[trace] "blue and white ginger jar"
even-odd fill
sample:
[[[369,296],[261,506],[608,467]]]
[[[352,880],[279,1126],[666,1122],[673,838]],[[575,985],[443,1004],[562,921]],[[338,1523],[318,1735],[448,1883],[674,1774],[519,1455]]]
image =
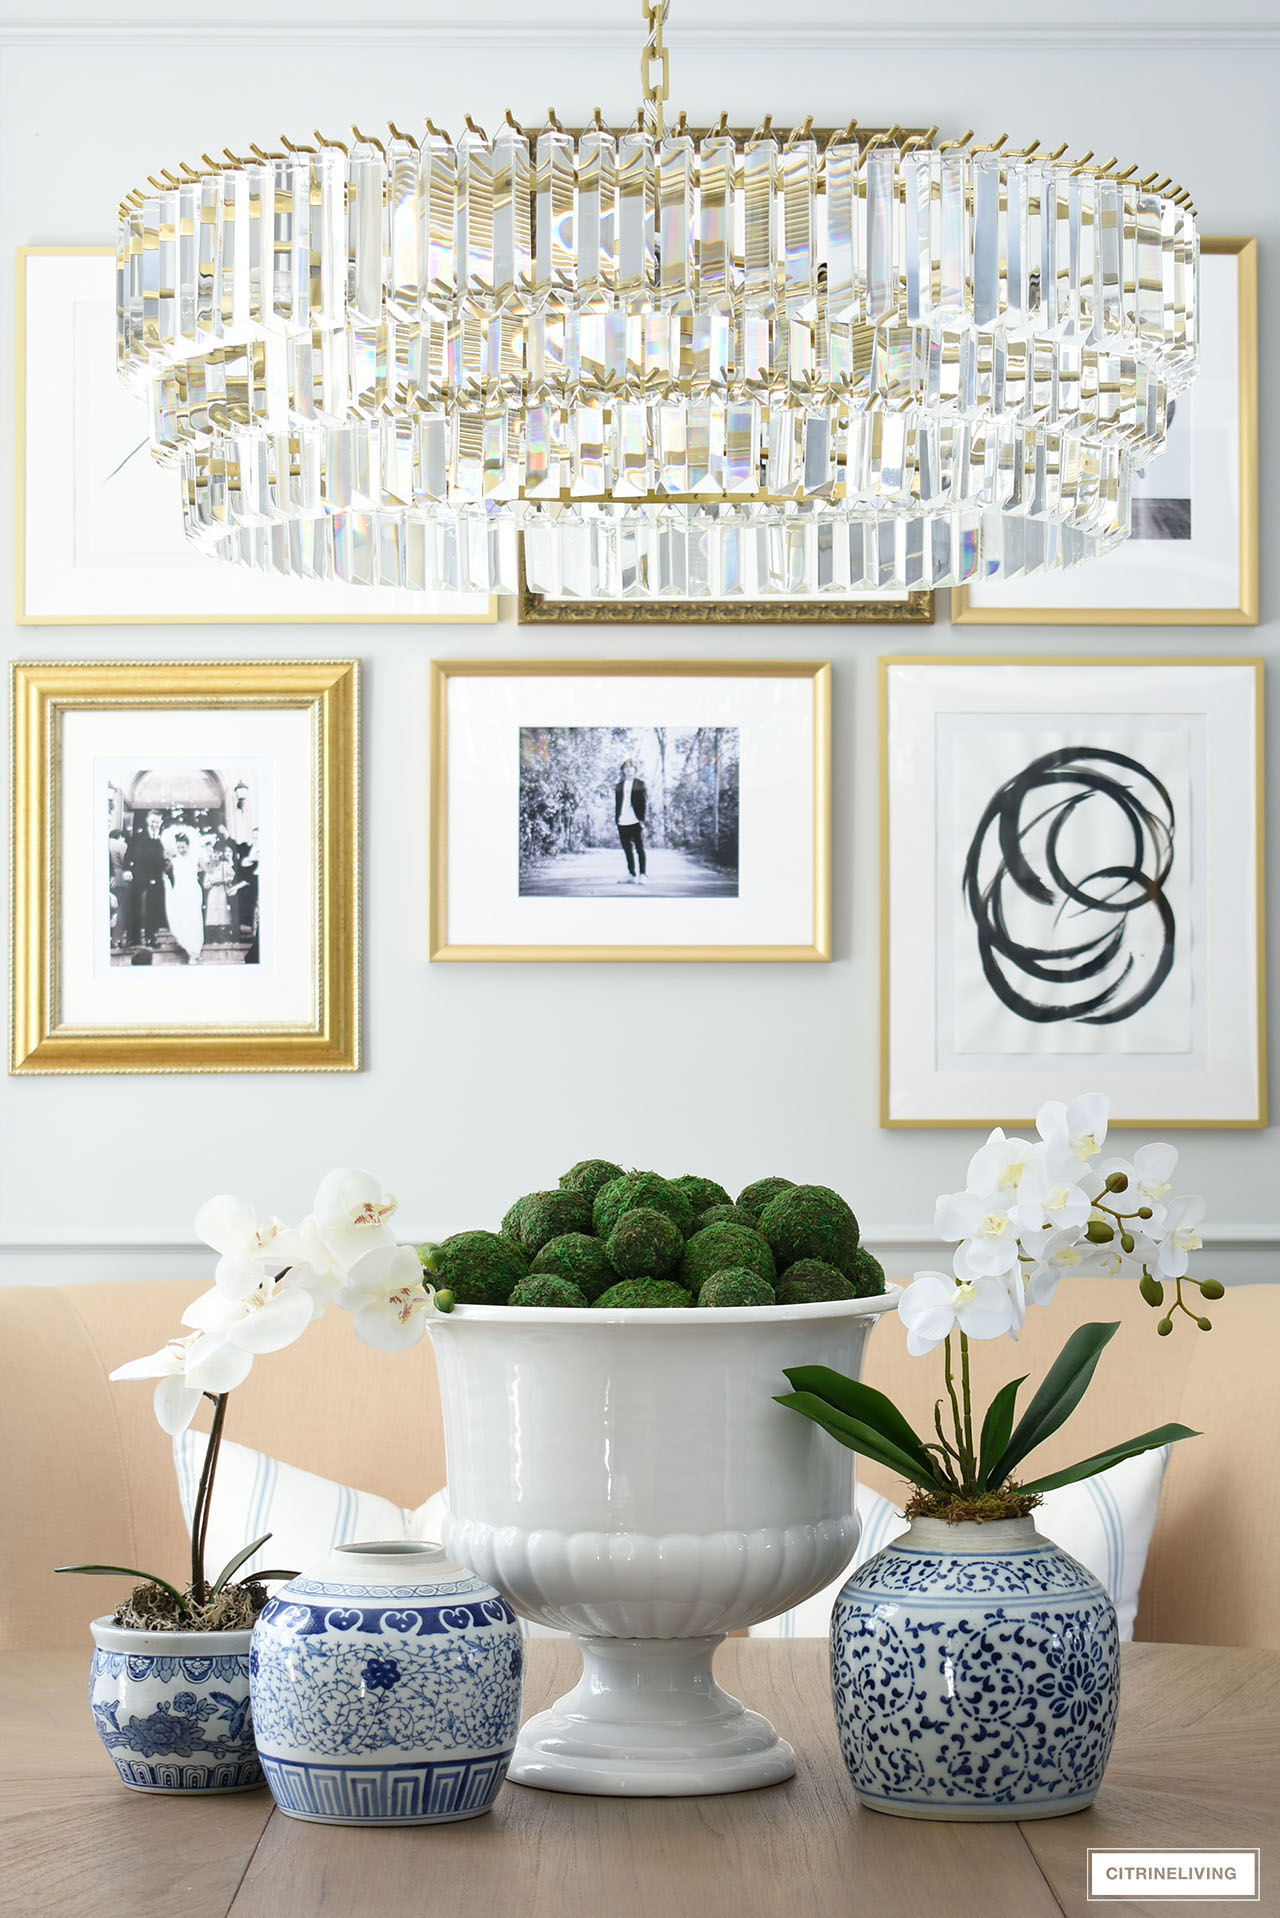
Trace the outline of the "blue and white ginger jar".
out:
[[[1024,1519],[978,1524],[916,1518],[906,1532],[856,1570],[835,1600],[830,1635],[833,1696],[843,1755],[859,1802],[901,1816],[954,1821],[1046,1818],[1082,1810],[1094,1800],[1110,1753],[1117,1719],[1119,1666],[1117,1621],[1112,1603],[1094,1576]]]
[[[96,1648],[91,1665],[90,1702],[97,1730],[124,1784],[138,1791],[219,1793],[257,1788],[265,1783],[255,1749],[249,1694],[250,1631],[147,1631],[116,1626],[108,1614],[91,1625]]]
[[[490,1810],[506,1774],[521,1718],[523,1639],[513,1612],[497,1591],[449,1559],[439,1546],[397,1542],[344,1545],[270,1599],[253,1631],[251,1690],[259,1754],[275,1802],[290,1817],[327,1823],[387,1826],[426,1824],[470,1818]]]

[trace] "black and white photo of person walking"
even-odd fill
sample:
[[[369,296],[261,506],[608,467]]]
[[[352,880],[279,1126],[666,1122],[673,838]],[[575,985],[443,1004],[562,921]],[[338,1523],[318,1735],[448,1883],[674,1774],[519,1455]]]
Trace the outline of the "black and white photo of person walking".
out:
[[[619,779],[615,788],[615,820],[627,865],[627,880],[619,879],[619,883],[644,883],[646,876],[646,856],[644,838],[647,795],[644,781],[636,777],[635,763],[630,757],[622,761]]]

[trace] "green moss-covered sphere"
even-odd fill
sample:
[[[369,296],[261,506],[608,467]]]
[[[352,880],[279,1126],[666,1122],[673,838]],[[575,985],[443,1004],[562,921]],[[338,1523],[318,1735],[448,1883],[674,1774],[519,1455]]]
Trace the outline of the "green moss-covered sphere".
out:
[[[742,1208],[730,1203],[712,1205],[699,1215],[695,1224],[695,1230],[700,1230],[709,1225],[724,1223],[737,1225],[752,1230],[757,1230],[757,1223],[754,1216]]]
[[[588,1303],[616,1281],[617,1274],[609,1261],[603,1241],[584,1233],[570,1233],[554,1238],[541,1247],[531,1261],[529,1273],[552,1276],[568,1281],[584,1294]]]
[[[650,1207],[664,1214],[686,1237],[692,1229],[695,1215],[693,1206],[687,1196],[678,1186],[653,1172],[635,1171],[611,1181],[602,1188],[594,1201],[593,1218],[596,1235],[607,1240],[624,1213],[640,1207]]]
[[[562,1189],[583,1192],[593,1201],[601,1189],[610,1182],[624,1176],[624,1168],[611,1162],[600,1159],[589,1159],[578,1162],[560,1177],[559,1185]]]
[[[597,1309],[622,1309],[692,1307],[693,1301],[691,1293],[679,1284],[666,1280],[652,1277],[639,1277],[620,1281],[593,1301]]]
[[[781,1192],[793,1188],[795,1182],[776,1176],[762,1179],[747,1185],[737,1197],[736,1205],[757,1221],[769,1202]]]
[[[433,1273],[436,1283],[452,1291],[457,1303],[505,1305],[514,1285],[527,1274],[528,1260],[521,1248],[509,1239],[486,1231],[474,1230],[455,1234],[436,1247],[433,1256]]]
[[[771,1305],[775,1303],[775,1288],[759,1275],[744,1268],[732,1268],[716,1273],[704,1283],[696,1298],[698,1307],[735,1307]]]
[[[499,1230],[502,1237],[509,1239],[520,1244],[519,1216],[524,1199],[517,1199],[504,1215]]]
[[[769,1246],[759,1233],[734,1224],[717,1223],[697,1231],[687,1242],[678,1275],[682,1283],[696,1296],[706,1281],[721,1271],[738,1268],[752,1272],[771,1283],[775,1275],[775,1261]]]
[[[785,1269],[802,1260],[817,1259],[835,1266],[847,1276],[859,1243],[858,1221],[846,1201],[830,1188],[814,1185],[797,1185],[779,1193],[766,1205],[760,1217],[760,1230],[771,1246],[780,1268]]]
[[[691,1174],[684,1174],[672,1181],[689,1199],[696,1216],[712,1206],[731,1203],[730,1196],[721,1185],[711,1179]]]
[[[608,1259],[617,1274],[623,1278],[660,1277],[670,1272],[682,1257],[685,1241],[679,1228],[663,1213],[651,1207],[637,1207],[623,1215],[609,1236],[606,1247]]]
[[[585,1308],[589,1302],[581,1290],[569,1280],[546,1274],[530,1274],[514,1286],[507,1302],[510,1307],[528,1307]]]
[[[858,1296],[853,1283],[833,1265],[811,1257],[795,1262],[779,1278],[775,1287],[776,1303],[787,1305],[845,1300]]]
[[[570,1233],[590,1234],[592,1226],[590,1200],[584,1193],[555,1189],[526,1195],[517,1202],[515,1223],[520,1244],[531,1257],[552,1239]]]
[[[886,1289],[885,1275],[882,1265],[865,1246],[859,1246],[847,1270],[847,1275],[858,1297],[868,1297],[883,1294]]]

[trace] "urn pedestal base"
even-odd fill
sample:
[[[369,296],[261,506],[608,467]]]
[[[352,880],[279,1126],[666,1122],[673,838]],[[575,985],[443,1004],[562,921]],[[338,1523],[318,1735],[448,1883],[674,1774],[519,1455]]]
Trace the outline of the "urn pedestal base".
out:
[[[712,1656],[725,1635],[673,1640],[597,1638],[574,1634],[585,1664],[579,1683],[552,1706],[524,1724],[509,1770],[509,1780],[529,1787],[573,1793],[632,1797],[724,1794],[776,1784],[795,1774],[795,1754],[764,1716],[748,1709],[719,1686],[711,1671]]]

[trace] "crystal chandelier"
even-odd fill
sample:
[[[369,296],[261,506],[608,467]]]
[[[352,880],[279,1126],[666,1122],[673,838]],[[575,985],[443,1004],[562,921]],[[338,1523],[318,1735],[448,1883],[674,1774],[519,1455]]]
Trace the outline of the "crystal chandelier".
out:
[[[644,105],[633,128],[566,131],[555,116],[533,137],[510,117],[491,138],[470,120],[458,140],[436,128],[259,150],[154,179],[120,208],[117,351],[122,378],[151,401],[153,452],[180,473],[187,534],[218,558],[291,575],[423,589],[513,591],[522,531],[529,585],[554,597],[746,597],[923,588],[1076,565],[1122,542],[1128,531],[1130,473],[1162,450],[1169,401],[1195,375],[1198,248],[1194,209],[1172,182],[1050,153],[890,132],[742,130],[664,125],[666,0],[641,0],[649,31],[642,62]]]

